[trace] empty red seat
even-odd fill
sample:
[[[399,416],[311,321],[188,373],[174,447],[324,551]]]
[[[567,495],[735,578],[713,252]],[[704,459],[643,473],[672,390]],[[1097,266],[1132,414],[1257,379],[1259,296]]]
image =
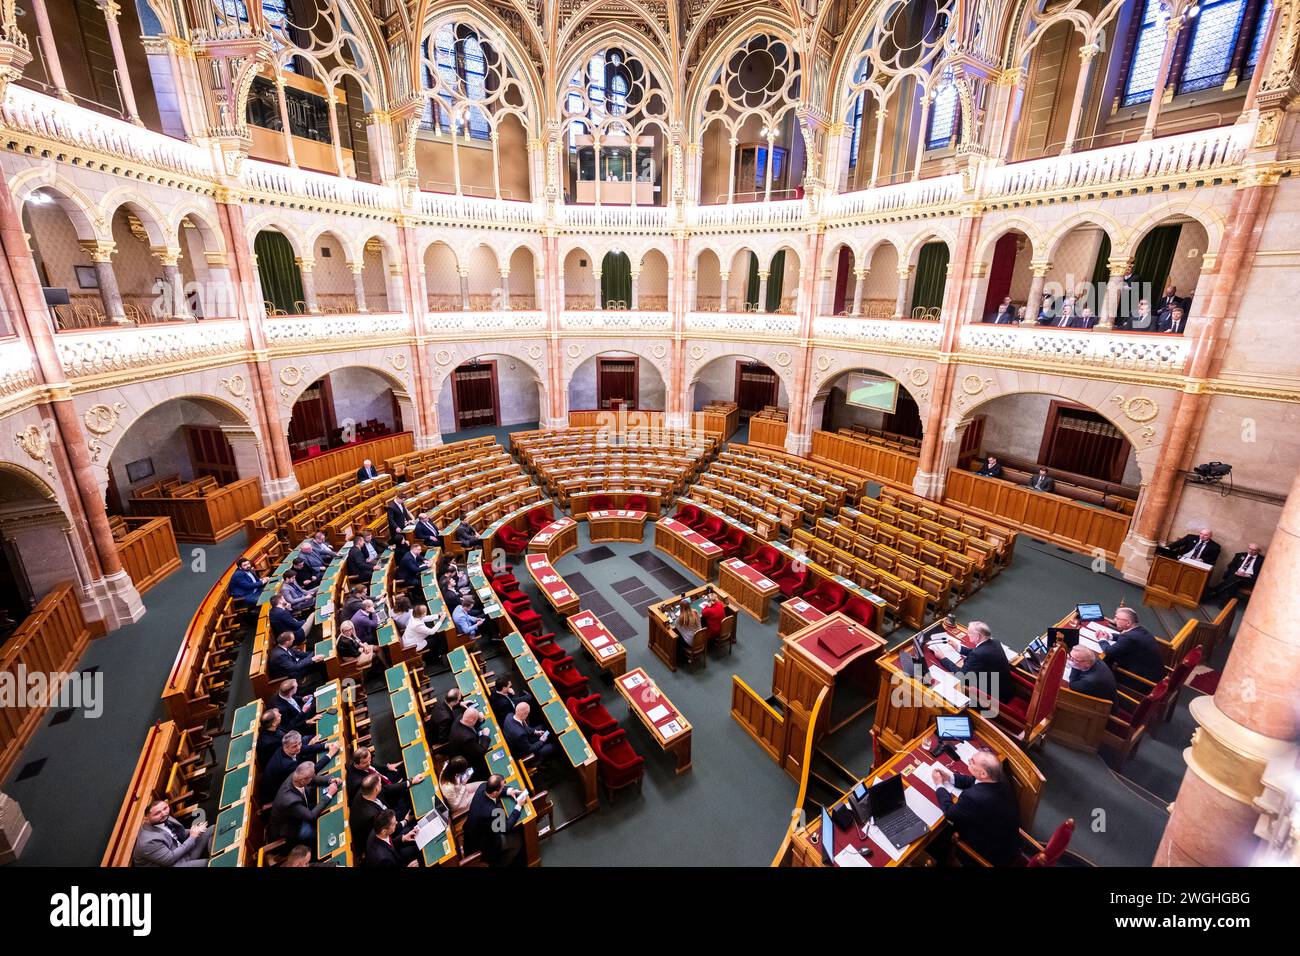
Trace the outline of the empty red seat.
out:
[[[617,722],[603,705],[599,694],[593,694],[584,698],[572,697],[567,699],[566,706],[585,736],[590,739],[597,734],[607,734],[618,728]]]
[[[769,577],[773,577],[776,571],[784,566],[784,560],[781,554],[774,548],[769,545],[763,545],[747,560],[750,566],[761,573]]]
[[[647,512],[651,510],[648,496],[640,493],[633,493],[628,496],[626,500],[626,509],[629,510]]]
[[[870,629],[874,629],[878,609],[874,604],[857,595],[849,595],[847,599],[839,609],[839,611],[858,623]]]
[[[577,669],[571,657],[567,657],[557,660],[541,660],[541,666],[562,699],[570,697],[585,697],[588,693],[588,680]]]
[[[801,596],[809,589],[811,572],[805,567],[800,567],[792,563],[770,576],[779,586],[783,597],[794,597]]]
[[[723,558],[733,557],[738,554],[744,544],[744,532],[734,526],[729,526],[720,539],[713,542],[721,548]]]
[[[609,510],[613,507],[612,502],[612,498],[607,494],[598,494],[592,495],[588,502],[588,511],[596,511]]]
[[[496,540],[507,554],[516,555],[524,553],[527,549],[529,538],[521,532],[516,530],[508,525],[504,525],[497,531]]]
[[[820,579],[813,588],[803,596],[806,601],[825,613],[830,614],[836,612],[845,604],[849,596],[847,590],[835,581],[828,579]]]
[[[716,541],[722,538],[727,527],[724,523],[722,519],[715,515],[707,515],[705,519],[697,530],[702,535],[712,541]]]
[[[529,536],[537,534],[553,520],[553,511],[550,505],[543,505],[529,511],[526,518]]]
[[[554,641],[554,632],[533,634],[525,634],[524,639],[527,645],[540,660],[560,660],[567,656],[567,652]]]
[[[675,516],[676,520],[692,528],[696,528],[704,521],[704,514],[694,505],[690,504],[686,504],[679,507]]]
[[[618,728],[608,734],[592,736],[591,740],[592,748],[597,758],[600,778],[611,798],[616,791],[633,785],[639,789],[644,772],[644,759],[632,747],[624,730]]]
[[[496,593],[501,594],[506,592],[519,590],[519,582],[513,574],[513,566],[507,566],[502,572],[494,572],[490,562],[485,562],[482,566],[483,573]]]
[[[510,613],[520,633],[525,635],[532,634],[540,634],[543,629],[543,623],[541,617],[531,606],[531,605],[520,607],[510,607]]]

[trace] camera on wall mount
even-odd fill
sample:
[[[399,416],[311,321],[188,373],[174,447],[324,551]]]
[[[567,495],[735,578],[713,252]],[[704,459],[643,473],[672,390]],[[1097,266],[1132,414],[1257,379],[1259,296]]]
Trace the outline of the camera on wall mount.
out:
[[[1227,486],[1223,487],[1222,494],[1226,496],[1231,490],[1231,479],[1232,465],[1217,461],[1195,465],[1187,480],[1191,483],[1214,486],[1221,484],[1225,478],[1229,478]]]

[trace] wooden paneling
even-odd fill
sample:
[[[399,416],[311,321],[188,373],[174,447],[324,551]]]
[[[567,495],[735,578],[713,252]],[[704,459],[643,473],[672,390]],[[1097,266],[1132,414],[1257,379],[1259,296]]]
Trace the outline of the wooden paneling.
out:
[[[664,412],[657,410],[630,410],[625,413],[608,410],[578,410],[569,412],[569,425],[573,428],[582,428],[599,427],[606,428],[620,433],[630,429],[648,428],[661,429],[665,427]]]
[[[876,481],[910,489],[920,460],[914,455],[878,444],[873,444],[825,431],[816,431],[813,435],[811,456],[814,460],[827,462],[845,467],[868,475]]]
[[[1090,553],[1099,549],[1112,561],[1117,561],[1119,549],[1128,531],[1130,520],[1128,516],[1079,503],[1056,495],[1032,491],[1026,487],[955,468],[949,470],[944,501],[993,518],[1082,553]]]
[[[737,675],[732,676],[732,692],[731,715],[774,761],[780,761],[783,752],[786,729],[783,718]]]
[[[318,456],[294,463],[294,471],[300,488],[304,488],[350,471],[354,472],[360,468],[364,460],[369,459],[378,465],[389,458],[411,452],[414,448],[413,433],[408,431],[385,436],[368,442],[360,442],[335,449]]]
[[[170,518],[177,540],[216,543],[238,532],[242,526],[243,519],[263,507],[259,478],[246,478],[228,485],[207,490],[204,494],[180,498],[156,496],[131,498],[129,503],[132,515],[145,515]]]
[[[748,443],[754,445],[760,445],[784,450],[788,426],[787,422],[756,416],[751,418],[749,424]]]
[[[47,675],[70,672],[76,665],[90,639],[90,633],[79,606],[77,592],[71,581],[57,586],[39,602],[32,612],[0,648],[0,674],[8,674],[19,692],[0,709],[0,779],[6,778],[53,702],[48,696],[41,700],[28,699],[25,693],[27,685],[19,676],[20,668],[28,675],[42,674]]]
[[[129,533],[116,541],[119,557],[139,593],[143,594],[161,580],[180,567],[181,563],[176,541],[169,518],[160,517],[141,520],[128,520]]]

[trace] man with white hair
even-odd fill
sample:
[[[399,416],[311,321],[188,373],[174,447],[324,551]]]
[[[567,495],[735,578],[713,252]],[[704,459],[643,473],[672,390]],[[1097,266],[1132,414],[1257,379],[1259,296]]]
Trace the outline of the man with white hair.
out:
[[[1011,700],[1013,684],[1009,662],[1003,648],[999,642],[992,640],[991,628],[983,621],[972,621],[967,627],[967,635],[974,643],[969,648],[953,637],[949,640],[960,652],[963,659],[961,670],[965,675],[974,675],[978,687],[991,697],[997,697],[1002,703]]]
[[[1258,545],[1252,542],[1245,551],[1235,554],[1224,571],[1221,581],[1210,591],[1209,598],[1222,606],[1231,598],[1236,596],[1241,588],[1255,583],[1262,568],[1264,558]]]
[[[1165,665],[1155,636],[1140,623],[1137,613],[1130,607],[1121,607],[1114,613],[1114,623],[1117,632],[1113,641],[1099,642],[1107,664],[1114,670],[1123,669],[1129,671],[1154,684],[1165,676]]]
[[[1215,563],[1221,551],[1219,543],[1213,540],[1211,529],[1203,528],[1196,534],[1189,533],[1166,546],[1165,551],[1168,557],[1193,559],[1211,565]]]
[[[365,459],[361,467],[357,472],[357,478],[358,484],[377,478],[380,474],[374,466],[370,459]]]
[[[998,758],[992,753],[979,751],[968,759],[969,774],[956,774],[936,764],[932,772],[932,781],[936,788],[939,805],[963,842],[994,866],[1011,866],[1019,856],[1019,810],[1014,796],[1004,783],[1002,769]],[[953,789],[961,792],[954,796]]]
[[[1069,657],[1071,672],[1069,676],[1069,685],[1070,689],[1082,694],[1115,702],[1117,695],[1117,687],[1114,675],[1106,663],[1102,662],[1092,650],[1080,644],[1075,646],[1070,652]]]

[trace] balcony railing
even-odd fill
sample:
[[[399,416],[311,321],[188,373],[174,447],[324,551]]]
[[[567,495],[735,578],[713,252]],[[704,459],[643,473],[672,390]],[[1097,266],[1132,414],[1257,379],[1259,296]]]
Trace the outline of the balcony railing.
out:
[[[395,191],[391,188],[337,176],[281,166],[256,160],[248,159],[241,166],[240,176],[242,184],[250,191],[312,201],[328,206],[345,206],[358,207],[377,211],[394,209],[398,203]]]
[[[710,228],[752,226],[797,226],[808,219],[808,210],[806,198],[764,203],[748,203],[696,206],[687,206],[687,225],[698,228]]]
[[[425,318],[426,331],[431,335],[441,334],[457,338],[466,336],[486,340],[493,337],[538,335],[546,331],[546,317],[542,311],[508,310],[510,311],[429,312]]]
[[[169,365],[223,358],[239,361],[245,353],[247,331],[243,322],[238,320],[211,320],[198,323],[184,323],[123,327],[106,335],[102,329],[67,332],[54,337],[54,344],[65,374],[71,379],[125,373],[152,373],[164,376]]]
[[[1176,374],[1181,373],[1190,353],[1191,341],[1187,336],[1129,332],[1108,332],[1100,330],[1041,329],[981,324],[965,324],[960,331],[960,350],[977,362],[981,358],[1060,362],[1074,366]]]
[[[610,309],[606,310],[571,311],[566,309],[561,318],[561,330],[573,332],[606,332],[628,334],[661,335],[671,333],[673,327],[671,314],[665,311],[621,310]]]
[[[418,215],[435,220],[454,224],[534,226],[542,221],[540,206],[526,202],[421,192],[416,195],[414,212]]]
[[[34,356],[25,342],[18,338],[10,338],[0,342],[0,406],[6,404],[9,400],[35,386],[37,382],[34,364]]]
[[[329,314],[302,316],[275,316],[266,321],[266,334],[268,346],[281,348],[312,343],[326,342],[342,344],[366,344],[376,340],[405,338],[412,334],[411,318],[404,312]]]
[[[824,211],[827,218],[837,219],[876,214],[900,210],[949,204],[956,201],[961,191],[962,178],[960,174],[952,174],[932,178],[883,186],[834,195],[827,200]]]
[[[745,339],[788,339],[798,334],[799,320],[796,315],[780,313],[734,312],[690,312],[685,319],[687,334],[739,336]]]
[[[561,221],[566,228],[595,231],[618,231],[657,232],[666,231],[671,227],[672,221],[669,208],[652,206],[609,206],[566,205],[562,207]]]
[[[940,323],[931,321],[876,319],[829,316],[820,316],[814,319],[812,337],[819,342],[852,346],[883,347],[904,350],[932,351],[940,347],[942,332]]]

